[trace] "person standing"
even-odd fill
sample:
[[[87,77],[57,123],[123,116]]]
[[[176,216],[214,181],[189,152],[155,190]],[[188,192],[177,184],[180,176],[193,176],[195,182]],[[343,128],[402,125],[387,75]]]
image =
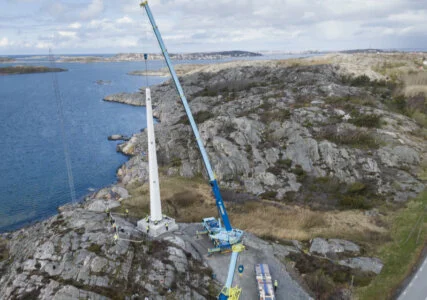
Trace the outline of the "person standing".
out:
[[[168,231],[168,222],[165,223],[166,231]]]
[[[274,291],[275,293],[278,287],[278,281],[276,280],[274,280]]]

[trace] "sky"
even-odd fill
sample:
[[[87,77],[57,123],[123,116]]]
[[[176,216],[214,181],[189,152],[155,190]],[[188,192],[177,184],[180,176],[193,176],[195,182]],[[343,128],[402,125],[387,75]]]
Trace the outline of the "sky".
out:
[[[233,50],[286,52],[291,51],[318,50],[336,50],[370,48],[425,48],[427,44],[427,5],[426,0],[250,0],[149,0],[149,4],[165,43],[170,53]],[[133,52],[159,52],[157,44],[144,9],[139,6],[139,0],[0,0],[0,55],[27,54],[47,54],[50,47],[55,54],[77,54]]]

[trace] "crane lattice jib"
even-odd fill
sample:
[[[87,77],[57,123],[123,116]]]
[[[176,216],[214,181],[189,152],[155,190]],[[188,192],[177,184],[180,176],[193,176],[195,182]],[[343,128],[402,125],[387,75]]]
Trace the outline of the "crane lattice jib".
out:
[[[227,214],[219,188],[217,181],[214,174],[206,151],[200,136],[197,126],[195,122],[186,98],[181,85],[174,69],[168,53],[152,14],[147,2],[147,1],[140,3],[140,6],[145,8],[147,14],[166,62],[167,65],[170,72],[176,88],[183,104],[190,123],[194,134],[203,159],[205,167],[207,171],[212,188],[216,201],[217,206],[225,227],[227,231],[233,231]]]

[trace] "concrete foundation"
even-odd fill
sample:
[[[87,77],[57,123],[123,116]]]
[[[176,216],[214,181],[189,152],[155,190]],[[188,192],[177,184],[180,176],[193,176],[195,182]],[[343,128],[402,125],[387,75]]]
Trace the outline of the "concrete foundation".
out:
[[[175,221],[176,220],[167,216],[163,216],[162,220],[158,221],[155,222],[151,221],[149,217],[147,218],[142,219],[137,222],[137,228],[142,231],[142,232],[147,233],[147,227],[149,228],[148,232],[148,236],[152,237],[156,237],[166,232],[171,232],[177,230],[178,230],[178,226]],[[167,224],[168,226],[165,225]]]

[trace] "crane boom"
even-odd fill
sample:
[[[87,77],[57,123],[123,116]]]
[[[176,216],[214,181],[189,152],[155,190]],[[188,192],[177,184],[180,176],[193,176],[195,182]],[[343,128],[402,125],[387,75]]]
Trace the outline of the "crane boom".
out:
[[[209,177],[209,181],[213,191],[218,209],[225,228],[227,232],[233,231],[223,202],[223,201],[218,184],[211,166],[209,159],[198,130],[197,126],[195,122],[188,103],[177,75],[175,71],[161,35],[147,2],[147,1],[140,3],[140,6],[144,7],[154,31],[156,37],[169,70],[176,88],[183,104],[199,148],[203,159],[203,161]]]

